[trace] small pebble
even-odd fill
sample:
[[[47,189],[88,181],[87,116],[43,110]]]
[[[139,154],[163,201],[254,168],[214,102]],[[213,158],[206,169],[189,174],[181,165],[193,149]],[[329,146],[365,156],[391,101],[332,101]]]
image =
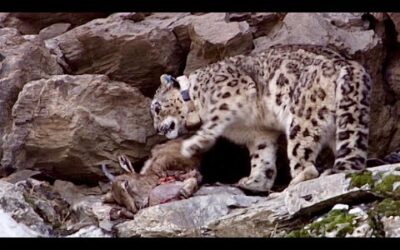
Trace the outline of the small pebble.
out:
[[[330,210],[347,210],[349,209],[349,205],[345,204],[337,204]]]

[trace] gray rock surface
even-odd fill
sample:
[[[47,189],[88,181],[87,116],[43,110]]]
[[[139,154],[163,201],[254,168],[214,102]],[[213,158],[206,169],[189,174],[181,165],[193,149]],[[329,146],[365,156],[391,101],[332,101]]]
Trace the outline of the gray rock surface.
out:
[[[12,28],[4,28],[0,30],[0,160],[2,156],[3,137],[11,128],[11,109],[17,99],[19,92],[27,82],[50,77],[50,75],[61,74],[62,70],[55,60],[44,46],[27,40],[21,36],[17,30]]]
[[[13,122],[11,132],[5,137],[3,166],[12,166],[17,169],[37,169],[53,177],[85,182],[88,178],[95,182],[104,176],[99,166],[103,163],[109,164],[117,169],[117,155],[124,154],[130,158],[133,163],[147,156],[151,147],[160,139],[154,130],[148,108],[150,104],[150,99],[143,96],[139,90],[124,83],[110,80],[106,75],[82,75],[76,76],[62,75],[27,83],[13,108]]]
[[[150,95],[157,87],[159,83],[159,76],[164,73],[177,74],[180,67],[183,61],[182,52],[174,33],[169,29],[156,26],[146,22],[137,22],[127,19],[122,16],[114,16],[107,18],[97,19],[75,28],[61,35],[46,41],[46,45],[68,65],[67,71],[72,74],[105,74],[113,80],[122,81],[140,89],[145,94]]]

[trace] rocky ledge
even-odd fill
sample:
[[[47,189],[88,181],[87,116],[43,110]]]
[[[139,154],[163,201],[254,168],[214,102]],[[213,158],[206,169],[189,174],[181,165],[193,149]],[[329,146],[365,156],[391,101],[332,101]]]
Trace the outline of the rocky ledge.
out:
[[[279,193],[272,193],[268,196],[250,196],[233,187],[225,185],[204,186],[192,197],[184,200],[171,202],[142,209],[130,220],[110,220],[110,212],[113,206],[102,202],[102,198],[109,187],[105,185],[98,187],[77,186],[69,182],[57,181],[52,184],[29,178],[36,173],[25,172],[26,180],[21,180],[22,174],[10,176],[0,181],[0,236],[40,237],[356,237],[399,237],[400,209],[400,163],[371,168],[360,174],[339,174],[324,176],[292,186]]]

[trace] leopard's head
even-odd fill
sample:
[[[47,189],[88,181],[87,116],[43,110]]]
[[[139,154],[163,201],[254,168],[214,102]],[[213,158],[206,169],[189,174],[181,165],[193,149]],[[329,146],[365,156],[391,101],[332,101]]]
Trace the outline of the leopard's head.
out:
[[[187,121],[188,112],[186,110],[185,104],[181,94],[181,90],[178,81],[165,75],[161,75],[161,84],[157,90],[155,94],[151,103],[151,112],[153,119],[154,127],[159,134],[164,135],[169,139],[173,139],[188,132],[186,121]]]

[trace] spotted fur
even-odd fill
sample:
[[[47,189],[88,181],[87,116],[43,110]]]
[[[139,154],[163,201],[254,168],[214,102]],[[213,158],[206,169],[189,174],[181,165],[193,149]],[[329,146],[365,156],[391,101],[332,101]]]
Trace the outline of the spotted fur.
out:
[[[186,132],[185,121],[189,115],[198,116],[202,127],[182,144],[182,154],[189,157],[208,149],[213,145],[218,137],[223,136],[236,143],[246,145],[251,153],[251,175],[242,179],[239,183],[243,188],[256,191],[267,191],[273,186],[276,175],[275,161],[278,135],[283,132],[287,135],[288,144],[287,149],[292,178],[292,184],[318,177],[319,174],[315,166],[316,159],[323,146],[328,145],[334,150],[336,159],[333,171],[359,171],[365,168],[368,139],[369,110],[371,83],[370,77],[366,71],[359,63],[345,58],[336,52],[321,46],[305,45],[273,46],[257,56],[235,56],[199,69],[190,74],[187,78],[190,84],[189,92],[191,100],[185,103],[181,98],[179,87],[162,84],[154,96],[151,107],[155,127],[160,133],[172,138]]]

